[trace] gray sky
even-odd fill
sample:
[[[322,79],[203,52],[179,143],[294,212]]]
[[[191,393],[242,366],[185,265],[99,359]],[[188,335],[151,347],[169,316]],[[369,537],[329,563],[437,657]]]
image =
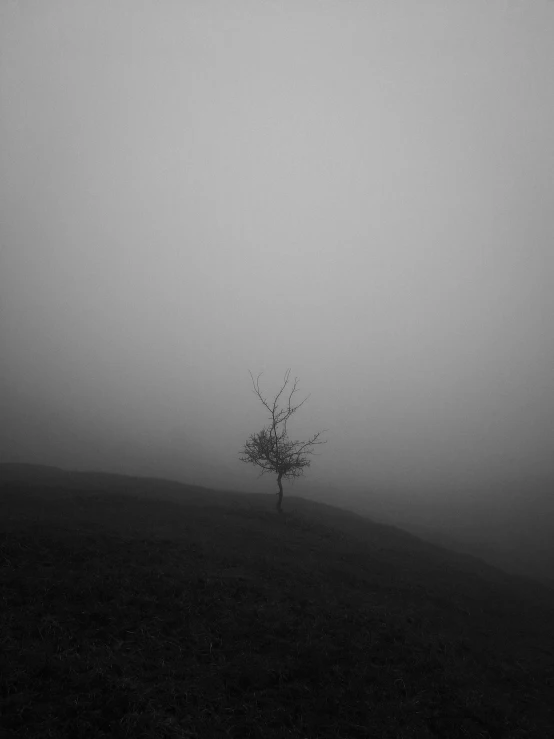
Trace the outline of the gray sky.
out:
[[[554,422],[554,204],[554,3],[543,0],[374,0],[144,0],[6,0],[0,8],[0,220],[1,460],[156,474],[225,487],[273,491],[276,482],[239,463],[237,454],[248,435],[266,423],[265,411],[252,393],[248,371],[265,371],[261,385],[272,394],[289,366],[310,398],[289,426],[293,438],[329,429],[303,485],[407,489],[416,498],[497,500],[552,486]]]

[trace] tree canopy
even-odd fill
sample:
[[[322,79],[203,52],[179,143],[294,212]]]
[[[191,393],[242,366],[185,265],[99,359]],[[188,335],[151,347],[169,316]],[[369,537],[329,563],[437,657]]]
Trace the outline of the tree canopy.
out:
[[[279,407],[279,401],[289,383],[290,369],[285,372],[283,386],[271,402],[262,394],[259,382],[262,372],[255,379],[250,371],[254,391],[269,413],[269,424],[249,437],[241,453],[241,461],[261,468],[261,475],[272,472],[277,475],[278,491],[277,509],[281,512],[283,495],[282,478],[289,479],[300,477],[311,464],[310,455],[314,455],[314,445],[327,443],[319,438],[324,431],[318,432],[308,439],[303,441],[293,440],[288,436],[287,423],[290,417],[305,403],[309,396],[295,406],[293,402],[293,396],[297,390],[298,379],[295,378],[285,404]]]

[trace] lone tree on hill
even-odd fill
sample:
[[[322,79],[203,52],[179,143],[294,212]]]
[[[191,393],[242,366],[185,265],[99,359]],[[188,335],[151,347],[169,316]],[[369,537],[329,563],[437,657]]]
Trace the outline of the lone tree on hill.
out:
[[[278,408],[278,402],[289,381],[290,369],[285,372],[284,383],[279,392],[271,403],[262,395],[259,384],[260,373],[255,380],[250,371],[254,391],[270,414],[270,423],[259,432],[251,435],[245,444],[240,457],[241,461],[255,465],[262,469],[260,476],[270,471],[277,475],[278,493],[277,510],[281,513],[283,493],[282,478],[289,479],[300,477],[311,463],[309,455],[314,454],[313,446],[327,442],[317,440],[323,432],[319,432],[306,441],[292,441],[287,435],[287,421],[306,401],[309,396],[297,405],[292,405],[292,397],[296,391],[298,379],[295,378],[286,406]]]

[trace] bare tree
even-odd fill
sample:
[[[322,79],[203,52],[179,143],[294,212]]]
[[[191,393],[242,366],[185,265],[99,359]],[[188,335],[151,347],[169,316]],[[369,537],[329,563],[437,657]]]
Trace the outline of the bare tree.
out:
[[[292,399],[297,389],[298,381],[295,377],[286,405],[280,408],[278,403],[289,381],[290,369],[285,374],[283,385],[271,404],[262,394],[259,383],[262,372],[255,379],[250,371],[254,391],[270,414],[270,423],[259,432],[251,435],[245,444],[240,457],[241,461],[255,465],[262,469],[260,476],[270,471],[277,475],[278,493],[277,510],[281,513],[283,493],[282,478],[289,479],[300,477],[311,463],[309,456],[314,454],[313,446],[327,442],[318,440],[323,431],[317,433],[306,441],[293,441],[287,435],[287,420],[308,400],[308,395],[299,405],[294,405]]]

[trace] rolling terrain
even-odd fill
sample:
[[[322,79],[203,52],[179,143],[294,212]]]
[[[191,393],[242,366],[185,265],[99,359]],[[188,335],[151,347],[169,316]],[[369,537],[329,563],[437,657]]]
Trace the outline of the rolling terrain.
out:
[[[353,739],[368,737],[407,739],[480,737],[546,739],[554,734],[554,590],[532,580],[505,573],[473,557],[449,551],[398,529],[332,506],[285,495],[283,515],[276,514],[274,496],[223,492],[166,481],[98,473],[79,473],[29,465],[0,465],[0,737],[258,738]]]

